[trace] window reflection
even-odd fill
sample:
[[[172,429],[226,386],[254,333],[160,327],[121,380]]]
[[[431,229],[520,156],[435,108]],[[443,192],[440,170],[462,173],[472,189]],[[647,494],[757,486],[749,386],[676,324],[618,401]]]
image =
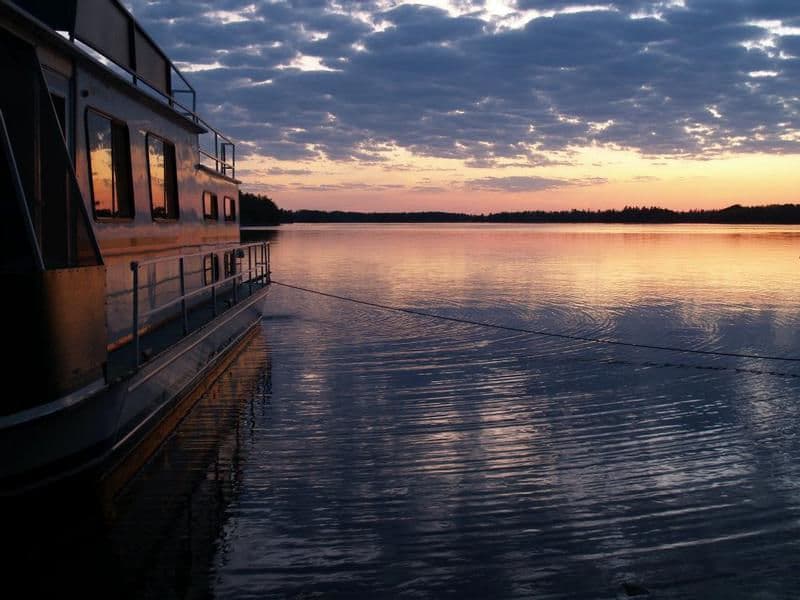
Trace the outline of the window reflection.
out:
[[[150,181],[150,191],[152,215],[154,219],[178,219],[179,214],[177,194],[177,177],[174,145],[167,141],[152,134],[147,135],[147,145],[148,170]]]
[[[203,210],[204,218],[210,220],[218,220],[218,208],[217,195],[207,191],[203,191]]]
[[[95,218],[131,218],[134,214],[128,130],[126,124],[111,119],[90,109],[87,113],[87,143],[89,151],[89,164],[91,176],[91,186],[93,206]]]
[[[224,199],[224,217],[226,221],[236,221],[236,205],[234,199],[226,196]]]

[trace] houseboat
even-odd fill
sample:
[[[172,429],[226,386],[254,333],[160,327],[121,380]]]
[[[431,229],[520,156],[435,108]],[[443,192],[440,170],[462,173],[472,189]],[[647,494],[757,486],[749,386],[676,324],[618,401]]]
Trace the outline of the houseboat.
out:
[[[15,494],[78,474],[97,473],[104,476],[132,455],[153,444],[178,419],[200,387],[218,372],[259,324],[269,283],[269,248],[266,243],[240,244],[235,145],[196,114],[196,90],[118,0],[0,0],[0,168],[4,214],[0,222],[4,312],[9,318],[2,366],[7,391],[0,405],[0,494]]]

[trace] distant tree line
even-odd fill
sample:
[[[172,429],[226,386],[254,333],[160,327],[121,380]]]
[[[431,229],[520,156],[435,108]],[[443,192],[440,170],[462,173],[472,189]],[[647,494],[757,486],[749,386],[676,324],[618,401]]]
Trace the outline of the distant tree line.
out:
[[[488,222],[601,223],[709,223],[732,224],[800,224],[800,204],[791,204],[756,206],[744,206],[737,204],[722,209],[678,211],[657,207],[626,207],[620,210],[615,209],[594,211],[588,210],[507,212],[491,214],[484,218]]]
[[[371,212],[300,210],[285,210],[278,208],[269,197],[242,192],[240,196],[241,210],[241,224],[245,226],[274,225],[281,223],[641,223],[709,223],[732,224],[800,224],[800,204],[788,204],[757,206],[733,205],[723,209],[678,211],[657,207],[645,207],[627,206],[623,209],[597,210],[532,211],[504,212],[477,215],[436,211],[418,212]]]
[[[285,211],[287,218],[287,222],[323,223],[327,222],[354,223],[418,223],[431,222],[436,223],[459,222],[480,222],[486,219],[481,215],[473,215],[433,211],[426,212],[368,213],[345,211],[323,211],[302,209],[295,211]]]
[[[240,192],[239,197],[240,223],[243,226],[261,226],[278,225],[283,221],[282,212],[271,199],[267,196],[244,192]]]

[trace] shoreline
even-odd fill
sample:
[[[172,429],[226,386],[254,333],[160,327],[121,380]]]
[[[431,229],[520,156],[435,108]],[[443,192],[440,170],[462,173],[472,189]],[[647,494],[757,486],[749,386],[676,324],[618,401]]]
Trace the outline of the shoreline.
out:
[[[646,221],[494,221],[414,221],[407,220],[389,221],[301,221],[296,221],[266,224],[254,224],[240,227],[240,231],[255,231],[274,228],[289,225],[477,225],[616,225],[629,225],[634,226],[651,225],[655,226],[668,225],[688,225],[705,226],[709,225],[734,226],[796,227],[800,227],[800,222],[732,222],[710,221],[666,221],[662,222]]]
[[[552,224],[712,224],[735,225],[800,225],[800,204],[745,206],[736,204],[722,209],[696,209],[680,211],[657,207],[626,207],[620,210],[580,210],[544,211],[540,210],[478,214],[456,213],[440,211],[390,212],[328,211],[306,209],[292,210],[275,208],[274,212],[259,219],[254,213],[242,219],[241,227],[266,226],[296,223],[397,223],[416,224],[425,223]]]

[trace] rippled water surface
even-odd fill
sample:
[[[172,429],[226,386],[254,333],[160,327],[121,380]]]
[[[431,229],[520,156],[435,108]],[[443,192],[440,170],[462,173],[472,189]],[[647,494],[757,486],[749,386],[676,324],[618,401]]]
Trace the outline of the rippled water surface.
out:
[[[395,312],[274,285],[260,333],[165,448],[116,503],[105,538],[125,579],[148,582],[132,589],[153,597],[283,598],[796,598],[800,591],[800,363],[664,351],[555,338]],[[800,229],[708,226],[336,226],[287,226],[271,232],[274,280],[339,295],[461,319],[576,336],[729,353],[800,358]]]
[[[213,592],[222,597],[513,597],[602,598],[649,593],[656,597],[732,598],[796,597],[800,592],[800,369],[797,363],[682,354],[554,339],[396,313],[276,286],[269,299],[263,333],[272,368],[271,390],[251,436],[213,564]],[[282,228],[273,241],[274,279],[379,303],[498,324],[584,336],[750,354],[800,357],[800,230],[742,227],[636,226],[297,226]]]

